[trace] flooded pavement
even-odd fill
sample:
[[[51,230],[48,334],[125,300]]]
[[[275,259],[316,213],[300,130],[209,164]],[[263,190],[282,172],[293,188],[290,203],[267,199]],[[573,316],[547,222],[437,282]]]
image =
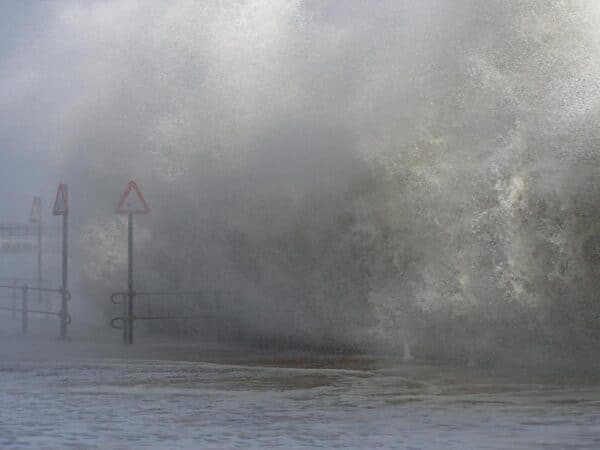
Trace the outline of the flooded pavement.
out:
[[[326,448],[487,449],[530,448],[551,449],[600,447],[600,387],[593,382],[519,375],[422,363],[404,364],[400,362],[369,358],[243,352],[215,347],[199,350],[197,345],[140,346],[135,350],[121,348],[117,357],[107,357],[108,347],[93,357],[83,357],[84,347],[73,343],[28,343],[20,351],[4,352],[0,368],[0,449],[38,448],[159,449],[172,448]]]

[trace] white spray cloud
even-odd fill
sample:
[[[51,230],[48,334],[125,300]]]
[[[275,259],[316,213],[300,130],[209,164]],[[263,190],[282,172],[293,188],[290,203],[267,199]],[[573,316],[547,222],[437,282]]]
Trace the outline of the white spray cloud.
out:
[[[207,260],[240,278],[260,277],[240,284],[273,299],[302,288],[314,299],[360,296],[390,303],[401,315],[455,310],[460,315],[512,301],[522,304],[546,304],[549,293],[539,287],[546,269],[545,257],[560,241],[560,260],[570,259],[577,268],[584,264],[578,244],[592,232],[589,223],[563,226],[558,238],[550,222],[558,220],[549,210],[574,207],[570,199],[582,187],[571,179],[583,162],[597,161],[595,120],[598,114],[599,11],[595,1],[445,2],[440,0],[367,2],[255,1],[154,1],[57,2],[39,40],[26,49],[0,75],[1,117],[17,117],[31,125],[33,138],[43,139],[57,164],[79,185],[84,230],[98,236],[118,222],[110,218],[115,186],[132,177],[145,184],[156,210],[176,214],[176,205],[191,205],[185,217],[150,219],[152,250],[194,262],[178,269],[191,284],[197,279],[194,263],[210,278]],[[110,259],[95,258],[103,243],[85,254],[93,273],[107,274],[101,267],[114,260],[114,236],[104,239]],[[160,234],[168,225],[196,236],[191,244]],[[207,234],[233,231],[226,244],[205,241]],[[557,265],[548,271],[568,284],[573,278]],[[339,267],[349,247],[359,253],[346,268]],[[339,247],[326,247],[331,229],[337,229]],[[527,215],[537,207],[546,222],[540,232],[539,217]],[[338,253],[317,258],[319,247]],[[298,259],[285,258],[296,250]],[[228,245],[237,246],[232,258]]]

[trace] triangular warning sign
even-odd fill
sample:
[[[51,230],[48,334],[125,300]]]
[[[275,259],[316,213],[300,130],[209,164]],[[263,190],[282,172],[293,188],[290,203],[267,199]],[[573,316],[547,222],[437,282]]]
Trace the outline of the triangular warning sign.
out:
[[[54,216],[63,215],[68,215],[68,186],[65,184],[60,184],[58,190],[53,211]]]
[[[41,197],[34,197],[33,202],[32,208],[30,216],[30,223],[41,223],[42,219]]]
[[[120,214],[148,214],[150,210],[138,186],[134,181],[130,181],[127,186],[120,199],[116,212]]]

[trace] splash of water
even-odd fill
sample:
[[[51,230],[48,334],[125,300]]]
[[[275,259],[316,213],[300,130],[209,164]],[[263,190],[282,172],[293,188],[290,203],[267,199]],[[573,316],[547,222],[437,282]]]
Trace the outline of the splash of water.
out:
[[[493,1],[489,2],[383,2],[376,7],[362,2],[177,2],[142,2],[131,0],[85,4],[68,2],[58,5],[42,39],[20,57],[0,82],[6,112],[29,119],[36,134],[42,135],[72,183],[79,185],[82,277],[91,295],[104,303],[106,291],[122,281],[118,268],[124,260],[121,225],[112,215],[114,199],[125,179],[137,178],[158,213],[141,224],[139,243],[145,264],[138,278],[147,285],[237,287],[248,306],[244,326],[275,336],[287,333],[311,341],[416,343],[434,353],[469,347],[495,348],[508,340],[587,342],[597,336],[595,295],[598,262],[593,243],[598,232],[596,128],[599,42],[598,9],[594,2]],[[30,114],[33,97],[44,100],[43,121]]]

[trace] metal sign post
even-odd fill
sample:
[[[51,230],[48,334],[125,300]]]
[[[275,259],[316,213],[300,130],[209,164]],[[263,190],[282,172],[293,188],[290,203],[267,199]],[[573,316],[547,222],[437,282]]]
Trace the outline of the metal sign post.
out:
[[[30,223],[37,224],[37,284],[38,288],[42,288],[42,212],[41,197],[34,197],[33,204],[30,217]],[[41,289],[38,293],[38,302],[42,304],[43,295]]]
[[[38,280],[37,287],[42,288],[43,279],[42,272],[42,244],[43,240],[42,235],[43,231],[42,230],[42,224],[41,222],[37,224],[37,246],[38,250],[37,255],[37,268],[38,266],[37,275],[37,282]],[[43,295],[42,291],[38,291],[38,303],[42,303],[43,299]]]
[[[150,210],[138,186],[134,181],[130,181],[122,195],[116,210],[117,214],[128,214],[128,282],[127,303],[125,306],[125,298],[122,298],[123,305],[122,306],[123,316],[121,320],[122,331],[122,340],[124,344],[133,344],[134,336],[134,323],[135,319],[134,312],[134,300],[135,296],[134,281],[134,216],[138,214],[148,214]]]
[[[63,271],[61,293],[62,291],[60,318],[61,320],[60,335],[61,340],[67,338],[68,310],[68,227],[68,215],[69,211],[68,206],[68,186],[65,184],[60,184],[58,190],[53,212],[55,216],[63,215],[63,243],[62,247],[63,251],[62,260],[62,267]]]
[[[128,294],[127,323],[127,344],[133,344],[134,328],[134,313],[133,309],[134,299],[134,255],[133,251],[134,247],[134,214],[129,212],[128,217]]]

